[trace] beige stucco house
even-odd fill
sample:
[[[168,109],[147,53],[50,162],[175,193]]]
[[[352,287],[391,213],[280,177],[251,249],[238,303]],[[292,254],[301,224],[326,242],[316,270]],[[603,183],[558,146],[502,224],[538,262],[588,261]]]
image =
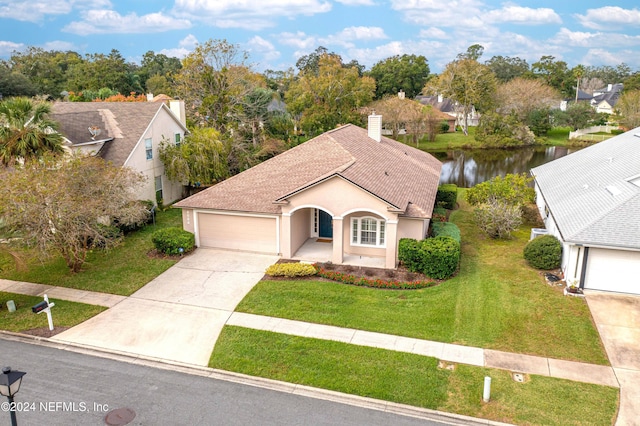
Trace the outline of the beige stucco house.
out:
[[[195,234],[196,246],[213,247],[277,254],[285,258],[292,258],[302,245],[310,240],[330,242],[332,247],[331,262],[342,263],[346,255],[378,257],[387,268],[395,268],[397,263],[397,242],[404,237],[422,239],[426,236],[434,205],[440,173],[441,163],[430,154],[381,136],[381,116],[369,116],[369,131],[353,125],[346,125],[325,133],[214,186],[179,202],[175,206],[183,209],[183,228]]]
[[[170,181],[164,173],[164,167],[158,155],[158,148],[163,139],[173,143],[180,143],[187,132],[183,101],[169,101],[168,103],[160,102],[57,102],[53,104],[51,118],[59,123],[59,131],[63,135],[66,149],[99,156],[119,167],[129,167],[147,177],[145,184],[139,191],[138,198],[142,200],[162,200],[165,205],[182,198],[182,183]]]

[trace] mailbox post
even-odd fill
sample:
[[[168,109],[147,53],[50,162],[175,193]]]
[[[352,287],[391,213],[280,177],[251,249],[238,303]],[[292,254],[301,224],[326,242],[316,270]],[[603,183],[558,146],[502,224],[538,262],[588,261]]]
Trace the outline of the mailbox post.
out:
[[[51,312],[51,307],[55,306],[55,303],[49,303],[48,295],[44,294],[44,301],[37,304],[32,307],[32,312],[38,314],[44,311],[47,315],[49,330],[51,331],[54,329]]]

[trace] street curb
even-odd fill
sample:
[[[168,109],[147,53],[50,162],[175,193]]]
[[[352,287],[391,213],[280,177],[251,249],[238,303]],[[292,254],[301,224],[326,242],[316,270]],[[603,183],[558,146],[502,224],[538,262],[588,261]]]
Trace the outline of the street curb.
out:
[[[0,339],[38,345],[139,365],[173,371],[241,384],[306,397],[340,403],[361,408],[369,409],[421,419],[443,422],[453,426],[469,426],[478,425],[501,426],[510,426],[510,424],[451,413],[439,411],[334,391],[242,374],[234,372],[156,358],[152,358],[124,352],[114,351],[82,344],[56,342],[46,338],[19,333],[0,330]]]

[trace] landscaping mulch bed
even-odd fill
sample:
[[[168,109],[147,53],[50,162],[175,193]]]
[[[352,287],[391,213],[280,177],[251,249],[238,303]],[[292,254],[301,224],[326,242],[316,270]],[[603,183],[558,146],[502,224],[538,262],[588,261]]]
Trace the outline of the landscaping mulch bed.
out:
[[[358,266],[328,263],[317,263],[318,266],[328,271],[337,272],[354,276],[358,278],[366,278],[371,280],[404,281],[408,282],[417,281],[437,281],[430,278],[423,274],[411,272],[400,266],[396,270],[363,266]],[[286,277],[276,277],[264,274],[262,280],[278,281],[276,280],[299,280],[328,281],[333,281],[319,276],[299,277],[290,278]],[[298,260],[285,259],[281,259],[276,263],[298,263]]]

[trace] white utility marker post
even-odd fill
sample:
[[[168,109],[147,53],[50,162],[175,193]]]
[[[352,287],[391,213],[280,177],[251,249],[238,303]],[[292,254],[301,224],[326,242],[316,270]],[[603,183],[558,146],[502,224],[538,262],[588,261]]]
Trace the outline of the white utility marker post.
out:
[[[486,403],[488,403],[490,399],[491,378],[492,377],[486,376],[484,380],[483,400]]]

